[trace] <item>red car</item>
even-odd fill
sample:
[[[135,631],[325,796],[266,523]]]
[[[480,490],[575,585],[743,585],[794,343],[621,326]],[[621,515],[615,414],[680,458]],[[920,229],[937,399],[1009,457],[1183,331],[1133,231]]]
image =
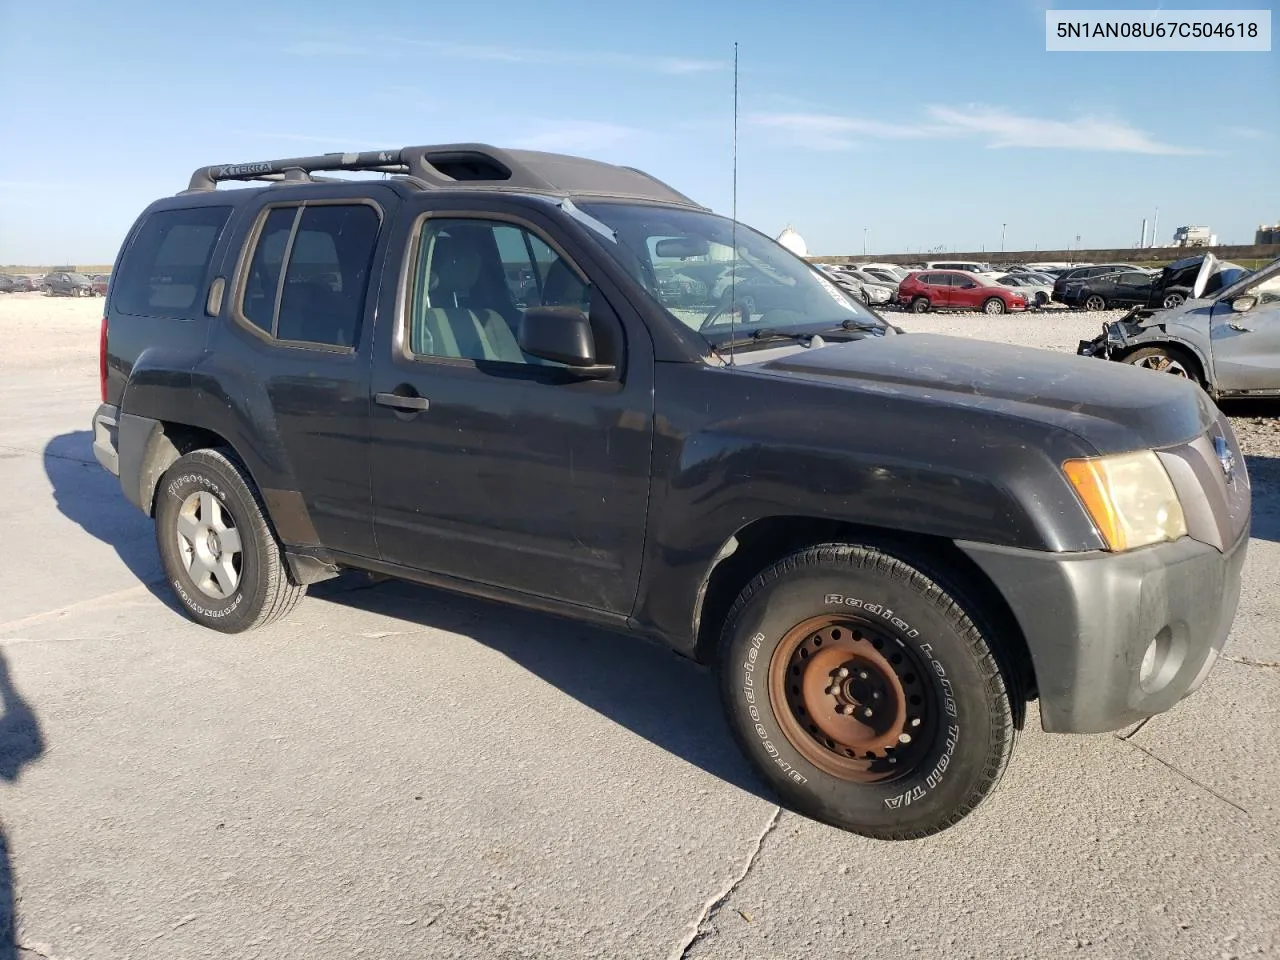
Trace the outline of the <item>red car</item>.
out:
[[[945,309],[978,310],[994,315],[1025,310],[1027,306],[1026,298],[1018,291],[969,272],[954,270],[913,271],[899,284],[898,297],[900,305],[916,313],[924,313],[934,308]]]

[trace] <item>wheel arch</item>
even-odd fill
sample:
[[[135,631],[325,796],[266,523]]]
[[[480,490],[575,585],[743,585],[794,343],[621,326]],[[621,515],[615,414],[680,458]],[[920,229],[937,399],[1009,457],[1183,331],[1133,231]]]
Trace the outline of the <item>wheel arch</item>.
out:
[[[172,420],[158,420],[127,414],[120,416],[121,485],[130,501],[150,517],[155,517],[156,494],[161,478],[182,456],[200,449],[221,449],[230,452],[237,468],[243,470],[260,497],[263,516],[269,527],[284,546],[292,581],[297,584],[313,583],[334,576],[338,570],[326,553],[310,547],[319,541],[301,495],[295,491],[274,490],[263,486],[250,462],[230,440],[213,429]],[[290,545],[301,545],[306,552],[291,549]]]
[[[854,543],[881,548],[916,566],[946,588],[957,590],[980,606],[974,612],[999,650],[1014,696],[1017,726],[1022,728],[1027,700],[1034,697],[1037,687],[1029,646],[1015,615],[992,580],[949,539],[815,517],[776,516],[753,520],[733,534],[716,554],[702,579],[694,612],[695,659],[706,664],[714,659],[723,623],[735,599],[756,575],[791,553],[821,543]]]
[[[1126,362],[1128,357],[1142,349],[1154,347],[1184,354],[1197,368],[1200,382],[1212,389],[1211,370],[1208,360],[1196,345],[1186,340],[1162,332],[1159,336],[1132,343],[1113,355],[1114,360]]]

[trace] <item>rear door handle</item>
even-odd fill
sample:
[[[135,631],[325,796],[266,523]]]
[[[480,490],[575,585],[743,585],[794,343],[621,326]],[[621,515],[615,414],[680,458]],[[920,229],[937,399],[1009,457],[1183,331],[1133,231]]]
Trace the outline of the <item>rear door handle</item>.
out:
[[[429,399],[421,396],[405,396],[393,393],[376,393],[375,402],[380,405],[407,411],[426,411],[429,407]]]

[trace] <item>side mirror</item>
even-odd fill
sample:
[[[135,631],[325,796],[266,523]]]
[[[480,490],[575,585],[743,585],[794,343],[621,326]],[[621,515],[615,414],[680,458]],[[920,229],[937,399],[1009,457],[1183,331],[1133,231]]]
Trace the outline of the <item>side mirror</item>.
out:
[[[613,373],[616,368],[611,364],[600,364],[596,362],[594,337],[589,318],[581,309],[567,307],[537,307],[526,310],[521,321],[518,336],[518,344],[521,350],[530,355],[564,365],[573,373],[585,379],[601,379]]]
[[[1258,297],[1254,295],[1246,294],[1234,298],[1231,302],[1231,307],[1234,312],[1241,313],[1247,312],[1255,307],[1258,302]]]

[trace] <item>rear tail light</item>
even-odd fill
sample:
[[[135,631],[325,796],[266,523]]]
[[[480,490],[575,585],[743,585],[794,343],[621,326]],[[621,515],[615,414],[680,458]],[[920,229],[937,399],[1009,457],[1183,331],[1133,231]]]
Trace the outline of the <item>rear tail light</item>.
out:
[[[101,321],[99,351],[99,371],[101,402],[105,404],[107,400],[107,346],[108,322],[105,313]]]

